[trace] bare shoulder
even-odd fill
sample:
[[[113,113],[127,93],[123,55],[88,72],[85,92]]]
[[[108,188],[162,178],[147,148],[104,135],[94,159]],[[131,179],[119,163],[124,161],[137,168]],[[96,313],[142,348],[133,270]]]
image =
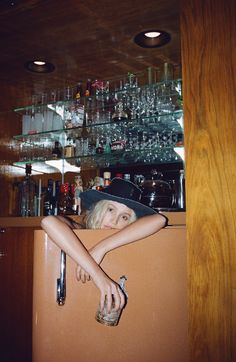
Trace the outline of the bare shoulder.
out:
[[[82,218],[78,216],[79,217],[74,216],[72,217],[65,215],[58,215],[57,218],[62,222],[63,222],[69,226],[70,228],[75,229],[84,229],[84,226]]]

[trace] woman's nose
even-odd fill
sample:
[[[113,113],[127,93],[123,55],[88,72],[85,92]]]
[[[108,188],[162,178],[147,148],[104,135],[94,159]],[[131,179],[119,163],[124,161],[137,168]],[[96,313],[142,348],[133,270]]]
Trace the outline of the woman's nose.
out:
[[[117,216],[113,216],[111,219],[111,221],[112,225],[116,226],[118,222],[118,217]]]

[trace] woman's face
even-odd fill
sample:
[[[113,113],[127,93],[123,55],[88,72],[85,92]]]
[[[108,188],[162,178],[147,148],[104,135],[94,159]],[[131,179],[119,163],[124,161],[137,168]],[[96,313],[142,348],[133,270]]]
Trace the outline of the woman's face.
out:
[[[107,208],[101,223],[101,229],[121,229],[128,225],[130,223],[130,219],[133,213],[133,210],[129,208],[125,205],[118,202],[113,201],[109,201],[107,205]]]

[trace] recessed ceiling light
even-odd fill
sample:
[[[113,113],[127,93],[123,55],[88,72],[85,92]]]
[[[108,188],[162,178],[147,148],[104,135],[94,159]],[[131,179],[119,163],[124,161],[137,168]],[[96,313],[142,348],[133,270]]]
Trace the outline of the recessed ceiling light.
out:
[[[154,48],[163,46],[169,42],[171,38],[170,34],[161,30],[152,29],[141,32],[134,37],[134,42],[141,47],[146,48]]]
[[[149,38],[155,38],[161,35],[161,33],[160,32],[152,31],[148,31],[150,32],[146,32],[144,35]]]
[[[33,60],[25,63],[25,65],[24,65],[27,70],[37,73],[49,73],[54,71],[55,70],[55,66],[53,64],[43,60]]]
[[[40,65],[41,66],[46,64],[46,62],[45,61],[41,61],[37,60],[39,61],[36,60],[32,62],[35,63],[33,64]]]

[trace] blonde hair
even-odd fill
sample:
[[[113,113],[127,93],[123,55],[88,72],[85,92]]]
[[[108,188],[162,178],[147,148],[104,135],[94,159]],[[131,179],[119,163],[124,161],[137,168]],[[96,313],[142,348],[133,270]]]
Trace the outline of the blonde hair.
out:
[[[102,200],[93,205],[93,207],[87,212],[86,221],[86,228],[89,229],[100,229],[101,227],[102,221],[105,214],[107,210],[108,205],[110,201],[111,200]],[[137,217],[133,209],[132,211],[131,216],[129,220],[129,224],[133,222],[137,219]]]

